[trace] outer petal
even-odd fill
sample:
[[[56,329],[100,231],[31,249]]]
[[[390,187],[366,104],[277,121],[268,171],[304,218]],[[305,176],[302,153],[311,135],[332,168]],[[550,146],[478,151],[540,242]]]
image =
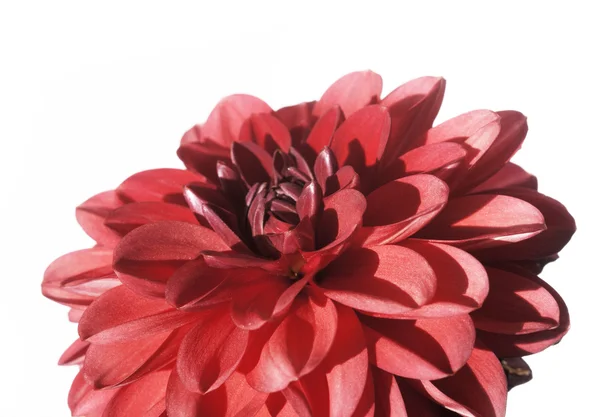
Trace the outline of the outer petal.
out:
[[[436,290],[437,283],[435,274],[425,259],[415,251],[399,246],[381,246],[368,249],[356,249],[346,251],[326,268],[321,274],[319,284],[327,296],[344,305],[369,313],[378,313],[390,315],[404,313],[424,305],[432,298]]]
[[[81,370],[74,379],[69,392],[68,403],[70,409],[73,416],[100,417],[102,416],[107,405],[113,397],[119,391],[118,389],[108,390],[94,390],[92,385],[87,382]]]
[[[453,376],[432,382],[424,381],[417,382],[433,400],[462,416],[471,417],[487,416],[492,417],[504,417],[506,409],[507,390],[506,379],[499,361],[494,354],[479,345],[474,350],[466,365]]]
[[[339,106],[347,117],[363,107],[378,102],[383,83],[381,77],[377,74],[371,71],[363,71],[361,72],[354,72],[344,76],[331,85],[316,104],[313,110],[313,115],[320,116],[334,106]]]
[[[171,372],[167,370],[154,373],[120,390],[113,398],[108,405],[102,417],[129,417],[133,416],[156,417],[162,416],[165,411],[165,396],[166,386]]]
[[[251,371],[247,375],[248,382],[257,390],[265,392],[274,392],[285,388],[291,382],[311,372],[322,362],[332,345],[337,327],[337,313],[332,301],[313,291],[307,297],[299,296],[290,311],[277,327],[261,350],[258,360]]]
[[[210,416],[237,417],[254,417],[263,406],[267,398],[267,394],[254,391],[246,382],[244,376],[238,373],[233,373],[221,387],[207,394],[199,394],[188,391],[175,370],[174,369],[168,382],[166,404],[169,417],[187,417]]]
[[[285,107],[277,110],[275,114],[280,121],[285,125],[290,132],[292,139],[293,146],[296,147],[305,142],[310,130],[314,123],[314,118],[312,115],[312,109],[314,106],[315,102],[307,102]]]
[[[164,296],[165,286],[167,280],[177,268],[187,261],[197,258],[203,250],[225,251],[227,247],[215,232],[201,226],[180,222],[170,221],[144,225],[125,236],[115,250],[114,259],[114,268],[122,282],[134,290],[142,294],[154,296]]]
[[[421,174],[392,181],[378,188],[367,196],[367,209],[363,218],[364,226],[357,235],[356,240],[364,246],[378,245],[400,241],[410,236],[426,225],[435,216],[442,210],[447,201],[448,195],[448,187],[443,181],[431,175]]]
[[[254,141],[270,154],[274,154],[275,150],[279,149],[287,153],[291,146],[291,136],[289,131],[285,125],[274,116],[270,114],[262,113],[264,114],[256,114],[250,117]]]
[[[190,391],[204,393],[215,390],[224,383],[235,370],[245,352],[248,341],[248,331],[237,328],[225,310],[220,308],[215,313],[205,318],[188,333],[183,341],[178,355],[177,370],[182,382]]]
[[[560,308],[552,294],[537,282],[528,279],[517,274],[489,267],[486,268],[490,282],[490,293],[481,308],[472,313],[472,317],[478,329],[496,333],[517,334],[524,334],[553,329],[559,325],[560,315]]]
[[[505,189],[507,188],[520,187],[537,190],[537,178],[519,166],[511,162],[507,162],[499,171],[469,192],[472,193],[479,193]]]
[[[116,191],[120,198],[128,202],[161,201],[175,203],[184,205],[185,203],[182,196],[183,188],[186,184],[193,182],[205,182],[205,178],[194,173],[186,170],[164,168],[139,172],[133,175],[120,184]]]
[[[441,105],[445,89],[445,79],[435,77],[422,77],[404,84],[393,91],[382,100],[381,104],[389,108],[392,121],[390,138],[383,154],[383,164],[386,165],[395,160],[399,155],[407,150],[422,145],[415,141],[431,127]]]
[[[151,336],[175,329],[194,320],[196,316],[183,312],[174,309],[163,300],[148,298],[140,296],[124,286],[120,286],[106,292],[90,305],[85,311],[79,323],[79,332],[81,339],[96,343],[107,343],[123,341],[128,341]]]
[[[82,362],[89,346],[89,342],[83,341],[79,339],[72,343],[69,347],[63,354],[59,360],[58,365],[71,365],[78,364]]]
[[[478,251],[477,256],[482,259],[490,261],[515,260],[542,260],[558,253],[570,240],[576,230],[576,223],[565,207],[559,202],[536,191],[522,188],[516,189],[499,190],[499,193],[510,196],[529,203],[534,206],[542,213],[547,228],[537,235],[521,242],[513,243],[504,247],[499,247]]]
[[[544,218],[541,212],[532,205],[517,198],[500,195],[471,195],[452,199],[451,198],[443,211],[437,216],[423,229],[419,233],[417,237],[448,243],[462,248],[471,250],[495,246],[527,239],[545,230]]]
[[[401,392],[399,388],[394,375],[379,369],[373,366],[371,370],[373,377],[375,387],[376,403],[376,412],[378,417],[408,417],[408,415]]]
[[[69,253],[60,257],[50,264],[44,274],[42,285],[42,293],[47,297],[57,302],[70,306],[87,306],[99,295],[105,291],[119,284],[112,269],[112,249],[100,247],[95,248],[85,249]]]
[[[249,95],[238,94],[226,97],[219,102],[209,116],[202,128],[202,134],[203,140],[210,140],[228,149],[233,142],[237,141],[243,124],[251,115],[259,113],[271,113],[272,109],[260,99]]]
[[[104,221],[109,214],[115,209],[121,207],[124,203],[115,191],[107,191],[96,195],[82,203],[76,210],[76,217],[79,224],[88,235],[98,243],[102,245],[112,247],[118,243],[119,237],[115,232],[104,225]]]
[[[307,139],[306,144],[313,150],[314,157],[322,151],[326,146],[330,146],[335,131],[336,131],[343,119],[343,114],[338,106],[334,106],[329,110],[323,113],[323,115],[317,120]]]
[[[488,294],[489,286],[487,274],[484,268],[476,258],[460,249],[447,245],[430,243],[413,239],[403,241],[402,245],[415,251],[425,258],[433,270],[437,284],[435,295],[427,304],[416,310],[403,314],[407,318],[430,317],[445,317],[464,314],[468,313],[480,307]]]
[[[454,373],[464,365],[469,357],[475,341],[475,331],[472,321],[468,315],[444,318],[409,320],[395,320],[375,318],[365,316],[361,317],[369,349],[371,362],[379,368],[400,376],[408,378],[428,380],[442,378]]]

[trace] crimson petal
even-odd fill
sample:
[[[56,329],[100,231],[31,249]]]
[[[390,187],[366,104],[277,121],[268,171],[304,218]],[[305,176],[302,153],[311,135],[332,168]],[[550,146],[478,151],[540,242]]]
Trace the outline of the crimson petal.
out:
[[[69,392],[68,399],[68,404],[73,416],[102,417],[106,406],[110,401],[114,395],[118,393],[119,389],[107,390],[94,390],[93,385],[88,382],[85,378],[83,371],[79,371],[74,379]]]
[[[114,247],[119,241],[119,236],[112,230],[106,227],[104,223],[105,219],[112,211],[122,206],[124,203],[115,191],[106,191],[92,197],[77,207],[76,212],[76,219],[84,231],[99,244],[110,247]]]
[[[61,356],[58,363],[60,365],[71,365],[78,364],[82,362],[89,346],[89,342],[83,341],[79,339],[72,343],[69,347]]]
[[[319,118],[312,129],[305,143],[312,149],[313,157],[321,152],[325,147],[329,147],[333,138],[334,133],[342,122],[343,120],[343,115],[340,108],[338,106],[334,106]]]
[[[402,377],[427,380],[441,378],[453,374],[464,365],[469,357],[475,341],[475,329],[472,321],[468,315],[462,315],[443,318],[408,320],[399,320],[375,318],[367,316],[360,316],[369,348],[371,362],[381,369]]]
[[[492,176],[469,192],[470,193],[479,193],[507,189],[505,188],[522,187],[537,190],[537,178],[519,166],[511,162],[508,162],[497,172]]]
[[[291,145],[291,138],[290,133],[286,126],[274,116],[270,114],[262,113],[264,114],[256,114],[251,117],[251,125],[253,133],[253,139],[259,146],[267,151],[271,156],[278,148],[284,152],[289,152]]]
[[[378,188],[367,196],[367,209],[364,216],[364,226],[357,235],[356,240],[362,242],[363,246],[379,245],[401,241],[413,234],[423,227],[442,210],[447,201],[448,195],[448,187],[443,181],[431,175],[425,174],[419,174],[413,176],[402,178],[388,183]]]
[[[501,195],[470,195],[450,199],[444,210],[440,213],[423,229],[418,233],[417,237],[424,238],[454,245],[464,249],[473,250],[522,241],[536,235],[546,229],[542,213],[532,205],[522,200],[512,197]]]
[[[315,103],[316,102],[307,102],[278,109],[275,113],[277,117],[287,128],[290,132],[293,146],[297,147],[304,143],[314,122],[314,118],[312,114],[312,109]]]
[[[183,144],[177,149],[177,155],[184,164],[186,168],[205,177],[214,183],[218,183],[217,171],[216,166],[219,161],[227,161],[231,157],[228,149],[214,143],[208,142],[192,142]]]
[[[121,281],[135,291],[146,295],[163,297],[167,280],[175,271],[180,266],[187,261],[197,258],[204,250],[223,251],[228,249],[216,233],[204,227],[181,222],[169,221],[148,224],[136,229],[124,237],[115,250],[114,259],[114,268]]]
[[[105,411],[102,417],[130,417],[134,416],[155,417],[163,417],[165,410],[165,395],[167,383],[171,372],[167,370],[154,373],[128,386],[123,388],[115,395],[107,406]]]
[[[231,148],[231,158],[240,171],[242,178],[249,187],[257,183],[269,182],[274,175],[271,156],[263,149],[258,145],[252,142],[235,142]]]
[[[386,245],[376,247],[347,250],[323,271],[319,283],[327,296],[344,305],[369,313],[379,313],[389,315],[398,315],[415,309],[427,303],[434,295],[437,283],[436,277],[427,260],[413,250],[401,246]]]
[[[381,77],[377,74],[371,71],[364,71],[360,72],[355,72],[345,75],[329,87],[318,102],[314,105],[313,114],[317,116],[321,116],[333,106],[339,106],[347,117],[362,108],[370,104],[377,102],[381,93],[383,83]]]

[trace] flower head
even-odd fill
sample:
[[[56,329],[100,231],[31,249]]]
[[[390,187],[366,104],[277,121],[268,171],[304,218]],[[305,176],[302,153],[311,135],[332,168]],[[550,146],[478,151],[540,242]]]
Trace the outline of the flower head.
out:
[[[74,383],[72,409],[103,403],[96,415],[151,415],[186,416],[318,415],[336,417],[379,414],[384,415],[438,415],[444,408],[463,415],[504,416],[507,386],[504,363],[497,359],[534,353],[561,339],[568,328],[568,314],[560,297],[534,274],[536,267],[554,258],[573,233],[574,225],[564,206],[536,192],[534,179],[508,160],[521,144],[527,130],[524,116],[517,112],[474,111],[431,128],[444,94],[445,80],[428,76],[406,83],[381,100],[381,77],[369,71],[349,74],[332,85],[317,102],[304,103],[274,111],[258,98],[239,94],[222,100],[204,123],[185,133],[178,154],[189,170],[157,170],[134,175],[115,190],[95,197],[81,206],[77,218],[98,246],[57,259],[45,275],[44,294],[76,309],[80,337],[66,363],[85,358],[81,374]],[[106,401],[95,400],[106,392]]]

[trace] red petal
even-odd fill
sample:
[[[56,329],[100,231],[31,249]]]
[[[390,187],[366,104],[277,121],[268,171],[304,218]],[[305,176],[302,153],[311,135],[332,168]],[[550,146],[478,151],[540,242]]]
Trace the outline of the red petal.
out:
[[[511,196],[527,202],[536,207],[543,215],[547,229],[530,239],[504,246],[478,251],[476,255],[482,259],[494,261],[505,260],[535,260],[548,258],[559,252],[570,240],[576,229],[575,221],[566,208],[559,202],[534,190],[519,188],[520,189],[501,190],[499,193]]]
[[[312,113],[317,116],[321,116],[333,106],[339,106],[347,117],[363,107],[378,101],[382,88],[382,78],[377,74],[370,71],[364,71],[360,72],[355,72],[345,75],[329,87],[315,106]]]
[[[377,247],[348,250],[334,261],[322,272],[319,283],[327,296],[342,304],[365,312],[387,314],[401,314],[424,305],[433,297],[437,284],[435,275],[425,258],[412,250],[399,246],[378,246]]]
[[[500,195],[471,195],[455,198],[449,200],[444,210],[439,214],[423,229],[419,232],[418,237],[449,243],[462,248],[471,250],[495,246],[527,239],[545,230],[543,214],[532,205],[517,198]]]
[[[385,107],[377,105],[371,105],[357,111],[345,121],[341,125],[336,131],[331,144],[331,148],[335,155],[340,166],[350,165],[362,178],[363,174],[366,169],[374,166],[383,153],[390,133],[390,115]]]
[[[69,347],[62,355],[59,360],[58,365],[71,365],[78,364],[82,362],[89,346],[89,342],[83,341],[79,339],[72,343]]]
[[[453,376],[432,382],[426,381],[420,381],[415,383],[421,386],[432,399],[449,409],[463,416],[470,417],[488,416],[493,417],[504,417],[506,410],[507,391],[506,378],[499,361],[493,353],[481,347],[475,347],[471,356],[465,367],[460,370]]]
[[[370,354],[371,362],[381,369],[402,377],[427,380],[441,378],[454,373],[464,365],[469,357],[475,341],[475,330],[472,321],[468,315],[439,318],[411,320],[397,320],[376,318],[365,316],[361,316]]]
[[[87,382],[82,371],[80,371],[75,378],[69,391],[68,402],[69,407],[73,416],[102,417],[106,406],[110,401],[119,391],[118,389],[108,390],[94,390],[93,386]]]
[[[278,149],[282,150],[284,152],[289,152],[291,145],[291,138],[290,133],[284,124],[271,114],[256,114],[251,117],[251,123],[254,141],[271,155]]]
[[[272,159],[269,153],[268,153],[258,145],[252,142],[235,142],[231,149],[231,157],[233,161],[238,168],[243,179],[249,187],[257,183],[269,182],[273,175]]]
[[[394,375],[379,369],[375,367],[371,367],[375,388],[376,400],[376,409],[378,417],[408,417],[403,398],[395,378]]]
[[[289,383],[314,370],[324,359],[332,345],[337,327],[337,313],[332,301],[314,292],[309,292],[308,297],[299,296],[294,303],[290,311],[277,327],[267,342],[262,348],[258,361],[251,371],[247,374],[248,383],[259,391],[268,392],[278,391],[286,387]]]
[[[195,172],[208,179],[214,183],[218,183],[217,172],[217,163],[220,161],[228,161],[230,157],[229,149],[210,142],[193,142],[180,145],[177,151],[178,156],[188,169]],[[194,181],[198,181],[197,177]]]
[[[235,370],[245,352],[248,341],[248,332],[235,326],[230,317],[224,309],[220,309],[213,314],[207,317],[190,331],[188,333],[183,341],[178,355],[177,370],[183,384],[191,391],[205,393],[215,390],[224,383]]]
[[[482,305],[489,291],[489,285],[486,271],[476,258],[460,249],[451,246],[426,242],[413,239],[403,241],[402,245],[415,251],[425,258],[433,270],[436,277],[437,286],[435,294],[427,304],[416,310],[406,313],[402,316],[408,318],[431,317],[445,317],[469,313]]]
[[[115,191],[107,191],[96,195],[78,206],[76,210],[76,217],[79,224],[87,234],[99,244],[106,246],[112,247],[118,243],[119,237],[115,232],[104,225],[105,218],[114,210],[124,204]]]
[[[396,381],[399,387],[403,397],[404,403],[408,416],[431,417],[442,417],[455,416],[455,414],[442,407],[428,397],[425,396],[426,394],[418,392],[412,385],[410,381],[400,378],[396,378]]]
[[[461,185],[459,189],[466,190],[472,188],[490,177],[501,169],[521,146],[524,140],[528,130],[525,116],[518,112],[512,111],[499,112],[501,128],[500,132],[489,148],[470,169],[468,176]]]
[[[79,323],[79,332],[81,339],[96,343],[108,343],[131,340],[142,338],[169,331],[195,320],[195,315],[182,312],[174,309],[163,300],[142,297],[135,293],[125,286],[119,286],[103,294],[86,309]]]
[[[516,274],[489,267],[486,268],[490,282],[490,293],[482,307],[471,314],[478,329],[496,333],[517,334],[524,334],[557,328],[560,318],[560,310],[558,305],[551,293],[538,283]]]
[[[120,390],[113,398],[108,405],[102,417],[130,417],[134,416],[155,417],[162,417],[165,410],[165,398],[166,386],[170,375],[170,371],[159,371],[148,376]]]
[[[469,192],[472,193],[478,193],[487,192],[509,188],[518,187],[531,188],[529,189],[537,190],[537,178],[527,172],[523,168],[513,163],[509,162],[499,170],[499,171],[482,183]]]
[[[306,141],[307,145],[314,151],[314,155],[318,154],[326,147],[330,146],[334,133],[337,129],[343,120],[343,115],[339,106],[335,106],[323,113],[323,114],[317,121],[311,131]]]
[[[391,118],[391,129],[390,138],[383,154],[383,162],[385,166],[408,149],[422,145],[422,143],[415,143],[414,140],[424,134],[426,130],[430,128],[440,108],[445,89],[445,79],[436,77],[422,77],[411,81],[397,88],[382,100],[381,104],[388,108]]]
[[[304,143],[314,122],[314,118],[312,115],[312,109],[315,103],[316,102],[307,102],[282,108],[276,111],[275,114],[280,121],[287,127],[292,137],[292,143],[294,147],[298,147],[300,144]]]
[[[111,212],[107,217],[105,221],[106,226],[117,232],[119,236],[123,236],[135,229],[145,224],[168,220],[180,221],[194,224],[198,223],[193,213],[186,207],[174,204],[159,202],[140,202],[127,204]]]
[[[254,114],[261,113],[271,113],[272,109],[268,105],[258,98],[248,95],[237,94],[226,97],[219,102],[210,114],[202,129],[202,134],[204,139],[209,139],[223,147],[228,148],[236,141],[238,140],[243,123]]]
[[[89,304],[100,294],[118,284],[112,268],[112,250],[108,248],[97,247],[81,250],[69,253],[60,257],[50,264],[45,272],[42,287],[42,293],[47,297],[57,302],[70,306],[84,306]]]
[[[360,178],[351,166],[345,166],[340,169],[333,175],[327,178],[325,182],[325,190],[324,195],[329,196],[333,194],[338,191],[348,189],[360,189]]]
[[[191,143],[200,142],[202,141],[202,126],[201,124],[197,124],[184,133],[180,141],[180,145],[183,145]]]
[[[254,391],[246,382],[244,376],[238,373],[233,373],[221,387],[204,395],[188,391],[175,370],[174,369],[168,382],[166,403],[169,417],[187,417],[210,416],[237,417],[254,417],[263,406],[267,398],[267,394]]]
[[[569,329],[570,325],[570,319],[567,307],[560,295],[549,285],[542,280],[524,271],[518,273],[523,276],[546,289],[554,298],[560,309],[560,315],[559,326],[550,330],[545,330],[528,334],[516,335],[510,335],[493,333],[484,331],[478,331],[478,339],[482,340],[494,353],[500,357],[517,357],[537,353],[559,342]]]
[[[445,180],[452,178],[452,174],[460,167],[461,163],[468,153],[462,145],[454,143],[447,142],[442,143],[427,145],[415,148],[402,155],[390,165],[386,167],[378,178],[380,184],[384,184],[395,179],[411,175],[422,173],[426,173],[434,175],[441,179]]]
[[[448,199],[448,187],[443,181],[431,175],[419,174],[390,182],[378,188],[367,196],[367,209],[363,218],[364,226],[360,231],[356,239],[366,246],[398,242],[412,235],[424,226],[441,211]]]
[[[201,226],[180,222],[169,221],[144,225],[125,236],[115,250],[114,259],[114,268],[122,282],[141,294],[163,297],[166,282],[176,269],[187,261],[195,259],[205,250],[223,251],[228,249],[216,233]]]
[[[184,185],[193,182],[205,182],[204,178],[192,172],[184,170],[163,168],[139,172],[126,179],[116,190],[117,194],[124,200],[129,202],[160,201],[175,203],[185,205],[182,194]]]
[[[190,327],[186,326],[173,332],[166,332],[141,339],[137,339],[109,344],[91,344],[87,351],[83,367],[86,378],[94,385],[95,389],[101,389],[125,385],[141,379],[146,379],[149,374],[154,374],[160,369],[173,363],[176,359],[181,340]]]

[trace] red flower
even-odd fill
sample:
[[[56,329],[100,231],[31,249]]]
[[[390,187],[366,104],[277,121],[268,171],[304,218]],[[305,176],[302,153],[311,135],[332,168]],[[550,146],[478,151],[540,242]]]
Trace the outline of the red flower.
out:
[[[534,179],[508,161],[525,136],[526,122],[520,113],[476,111],[431,128],[443,96],[445,80],[427,77],[412,81],[380,100],[381,78],[372,72],[352,73],[335,83],[317,103],[306,103],[274,111],[256,97],[237,95],[221,100],[204,125],[195,127],[185,134],[178,154],[192,172],[173,170],[151,171],[134,175],[115,191],[98,195],[79,208],[78,221],[99,246],[59,258],[46,272],[44,294],[81,312],[78,342],[66,354],[69,363],[86,358],[72,389],[70,405],[74,414],[86,412],[99,416],[150,415],[186,416],[369,415],[441,415],[451,410],[460,415],[504,416],[507,384],[500,358],[535,353],[560,339],[568,328],[568,314],[560,296],[531,272],[553,258],[574,232],[574,223],[562,205],[532,190]]]

